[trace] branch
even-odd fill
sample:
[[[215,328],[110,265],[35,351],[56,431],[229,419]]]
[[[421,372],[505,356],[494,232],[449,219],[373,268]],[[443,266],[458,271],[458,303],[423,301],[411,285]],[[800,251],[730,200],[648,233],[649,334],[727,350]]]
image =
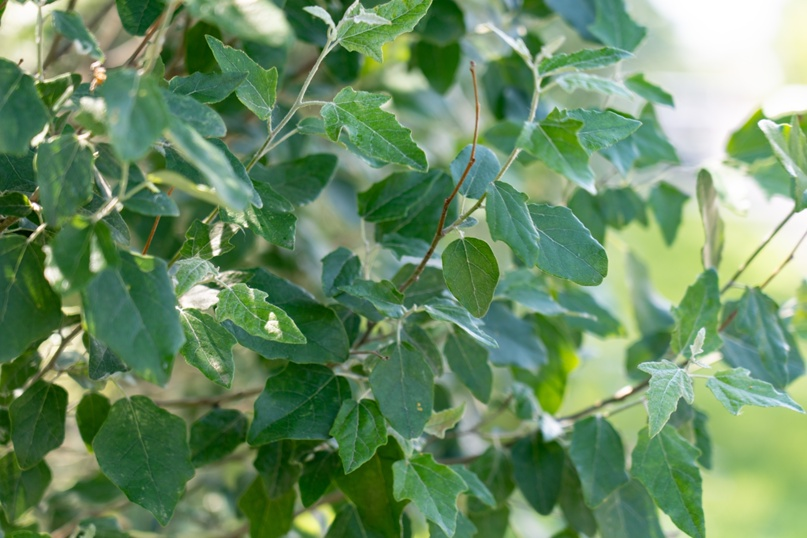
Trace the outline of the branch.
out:
[[[622,401],[631,396],[642,391],[648,387],[649,383],[649,378],[635,385],[623,387],[612,396],[596,403],[580,411],[560,418],[556,419],[561,422],[572,422],[588,416],[597,412],[597,411],[610,404]]]
[[[44,368],[37,373],[28,383],[28,388],[39,380],[49,371],[53,369],[58,359],[65,350],[69,344],[76,336],[82,332],[82,326],[79,324],[73,331],[63,338],[58,348],[57,348]]]
[[[800,238],[795,245],[789,254],[783,261],[759,287],[760,289],[764,289],[794,258],[796,252],[804,240],[807,239],[807,231],[800,237]]]
[[[455,198],[474,164],[478,138],[480,106],[475,68],[475,62],[470,62],[470,69],[473,85],[475,105],[475,122],[471,153],[467,164],[457,184],[451,193],[444,201],[443,207],[434,236],[432,240],[429,248],[419,264],[407,280],[398,287],[399,291],[403,293],[409,287],[416,282],[424,270],[428,262],[434,253],[439,242],[447,233],[444,229],[446,217],[451,203]]]
[[[264,389],[264,387],[257,387],[233,393],[228,393],[220,395],[168,400],[159,400],[153,402],[160,407],[179,407],[216,406],[222,403],[244,399],[260,394]]]

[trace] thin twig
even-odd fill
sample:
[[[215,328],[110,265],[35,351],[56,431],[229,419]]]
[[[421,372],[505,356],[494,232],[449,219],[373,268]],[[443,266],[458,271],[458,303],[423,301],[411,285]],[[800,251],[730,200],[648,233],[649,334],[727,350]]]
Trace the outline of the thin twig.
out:
[[[161,215],[156,216],[148,237],[146,241],[143,249],[141,255],[146,255],[147,254],[154,237],[161,218]],[[166,195],[170,197],[174,189],[172,185],[168,190]]]
[[[631,396],[644,390],[649,384],[649,378],[635,385],[624,387],[618,391],[612,396],[596,403],[580,411],[560,418],[556,419],[561,422],[573,422],[597,412],[604,407],[613,403],[622,401]]]
[[[82,332],[82,327],[80,324],[75,327],[73,331],[63,338],[60,344],[51,357],[45,367],[41,370],[28,382],[27,386],[31,386],[39,380],[49,371],[53,369],[58,359],[73,339]]]
[[[404,281],[398,288],[399,292],[404,292],[409,287],[417,281],[434,253],[439,242],[447,233],[444,229],[446,219],[449,209],[451,203],[455,198],[468,175],[476,160],[475,156],[478,140],[480,105],[475,67],[475,63],[471,61],[470,68],[474,92],[475,108],[475,124],[471,151],[469,160],[459,180],[449,196],[444,201],[443,207],[436,230],[427,253],[423,257],[421,261],[406,281]]]
[[[242,399],[246,399],[259,394],[264,390],[264,387],[254,387],[256,388],[248,389],[233,393],[227,393],[220,395],[168,400],[157,400],[154,403],[162,407],[182,407],[215,406],[227,402],[236,401]]]
[[[794,259],[796,252],[804,240],[807,239],[807,231],[805,231],[786,258],[783,261],[769,276],[758,288],[763,289]]]
[[[132,54],[123,65],[132,67],[139,56],[147,46],[151,39],[160,27],[160,24],[164,15],[158,18],[149,29],[140,43]]]
[[[388,361],[389,357],[378,352],[373,350],[350,350],[349,353],[351,355],[373,355],[379,358]]]

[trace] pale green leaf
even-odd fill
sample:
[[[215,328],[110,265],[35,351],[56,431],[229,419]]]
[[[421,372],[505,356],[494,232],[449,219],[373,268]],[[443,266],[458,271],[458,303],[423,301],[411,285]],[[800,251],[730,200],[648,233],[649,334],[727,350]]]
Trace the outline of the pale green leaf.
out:
[[[521,268],[508,272],[501,280],[496,291],[496,296],[514,301],[543,316],[554,316],[567,312],[557,301],[549,289],[545,277],[537,275],[532,270]]]
[[[353,280],[350,284],[341,286],[340,290],[355,297],[368,301],[380,312],[385,316],[396,319],[403,317],[405,310],[403,303],[403,295],[389,280],[384,280],[377,282],[358,278]]]
[[[337,35],[338,43],[348,50],[359,52],[370,57],[379,62],[383,61],[382,48],[384,44],[393,40],[399,35],[411,31],[426,13],[431,4],[431,0],[391,0],[372,9],[369,13],[379,18],[360,17],[364,8],[358,3],[354,4],[345,14],[343,20],[339,23]]]
[[[177,297],[181,296],[187,292],[194,286],[198,284],[213,281],[219,274],[218,270],[213,264],[206,260],[199,257],[192,257],[190,258],[178,260],[172,267],[170,271],[175,282],[175,290]]]
[[[556,71],[567,68],[579,70],[594,69],[607,66],[628,58],[632,58],[633,54],[625,50],[609,47],[594,49],[584,49],[576,52],[556,54],[548,58],[543,59],[538,66],[539,73],[543,76],[548,75]]]
[[[191,97],[171,92],[161,87],[161,92],[170,114],[184,123],[204,137],[211,138],[217,138],[224,137],[227,133],[227,128],[222,118],[215,110]]]
[[[625,79],[624,83],[626,87],[641,97],[651,102],[672,107],[674,106],[674,101],[672,96],[660,87],[648,81],[644,78],[644,74],[638,73]]]
[[[750,377],[750,372],[743,368],[736,368],[726,371],[719,372],[707,381],[707,386],[721,403],[734,415],[738,415],[743,405],[753,405],[763,407],[784,407],[801,413],[805,411],[784,392],[778,391],[771,384]]]
[[[459,423],[463,416],[465,411],[465,405],[464,401],[461,405],[433,413],[427,422],[424,428],[424,432],[437,438],[444,439],[446,431],[453,428]]]
[[[670,361],[662,360],[655,362],[644,362],[637,367],[643,371],[651,374],[647,396],[647,403],[649,419],[649,434],[652,438],[659,433],[677,407],[679,399],[683,398],[689,404],[694,403],[694,389],[691,377],[687,372]]]
[[[505,242],[522,261],[529,266],[535,265],[540,254],[539,235],[528,209],[527,204],[527,196],[506,183],[499,181],[490,184],[487,188],[486,219],[493,239]]]
[[[674,186],[666,182],[662,181],[653,187],[649,197],[649,204],[661,231],[666,245],[670,246],[674,242],[682,220],[683,207],[689,198],[689,196]]]
[[[185,232],[185,241],[182,246],[180,253],[183,258],[197,257],[208,260],[228,252],[235,247],[228,241],[241,229],[236,225],[219,222],[208,224],[195,220]]]
[[[461,238],[448,245],[442,255],[443,273],[448,288],[461,304],[474,316],[478,318],[484,316],[490,306],[499,276],[498,264],[490,246],[485,241],[475,238]]]
[[[597,38],[607,45],[630,51],[634,51],[644,38],[646,34],[646,28],[633,21],[628,14],[623,0],[594,0],[593,2],[596,14],[594,23],[588,26],[588,30]]]
[[[350,400],[343,401],[330,432],[339,444],[339,454],[346,474],[350,473],[357,469],[372,458],[379,447],[387,443],[386,424],[377,403],[372,400],[365,399],[360,401]]]
[[[77,52],[103,62],[105,57],[96,39],[89,31],[85,25],[80,14],[73,11],[68,12],[64,11],[54,10],[52,14],[54,27],[57,32],[72,42]]]
[[[434,299],[424,306],[425,311],[434,319],[452,323],[464,331],[473,338],[486,346],[495,348],[498,344],[489,334],[482,329],[483,325],[479,320],[471,316],[466,309],[451,300],[443,299]]]
[[[714,186],[711,174],[703,168],[698,174],[697,183],[697,200],[704,228],[705,238],[702,254],[703,265],[705,269],[717,269],[720,263],[724,242],[724,224],[719,212],[718,196]]]
[[[807,199],[805,199],[805,191],[807,191],[807,139],[795,116],[790,125],[786,124],[777,124],[767,119],[759,120],[758,125],[767,139],[777,158],[791,177],[791,193],[796,205],[795,210],[800,211],[807,206]]]
[[[629,98],[632,96],[631,92],[620,83],[599,76],[586,73],[569,73],[558,76],[556,80],[559,86],[570,93],[579,90],[612,96],[616,96]]]
[[[234,371],[234,365],[232,348],[236,344],[236,340],[215,318],[198,310],[193,309],[181,310],[181,321],[186,340],[180,352],[186,359],[188,363],[196,368],[212,381],[217,384],[227,388],[231,387]]]
[[[495,340],[499,346],[489,350],[491,363],[498,366],[515,366],[535,373],[547,360],[547,349],[537,334],[531,321],[517,316],[507,303],[496,301],[491,306],[487,314],[483,320],[485,329]]]
[[[484,195],[489,185],[498,175],[501,166],[495,153],[485,146],[477,145],[474,157],[475,161],[468,172],[460,188],[459,192],[467,197],[477,199]],[[455,183],[459,181],[466,169],[470,158],[472,146],[468,145],[462,150],[452,162],[450,166],[451,175]]]
[[[245,284],[241,283],[223,289],[219,295],[219,301],[215,311],[218,321],[230,320],[236,325],[254,336],[268,340],[286,344],[306,344],[306,339],[289,316],[282,309],[267,302],[268,294],[260,290],[251,288]]]
[[[640,121],[613,112],[609,110],[574,109],[566,111],[566,115],[575,120],[583,122],[583,126],[577,133],[581,144],[587,151],[592,152],[607,148],[625,139],[638,130],[641,125]]]
[[[292,36],[292,30],[287,20],[283,10],[270,0],[185,0],[184,4],[192,15],[220,28],[224,32],[234,35],[246,41],[251,41],[271,46],[282,46]]]

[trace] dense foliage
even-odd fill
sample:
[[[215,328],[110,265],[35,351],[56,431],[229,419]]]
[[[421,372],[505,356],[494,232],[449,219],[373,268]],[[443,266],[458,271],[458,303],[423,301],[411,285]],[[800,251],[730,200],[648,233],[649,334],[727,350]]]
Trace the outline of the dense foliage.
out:
[[[756,287],[739,285],[747,262],[722,283],[717,276],[724,241],[719,198],[708,170],[697,176],[696,197],[704,225],[703,272],[671,310],[654,293],[641,260],[628,256],[631,299],[640,336],[626,351],[625,370],[633,385],[576,413],[560,416],[568,379],[588,338],[624,335],[623,323],[589,291],[608,275],[607,232],[655,218],[665,244],[674,243],[689,193],[661,179],[660,170],[679,163],[655,116],[657,106],[673,106],[673,97],[638,73],[622,73],[647,33],[619,0],[522,0],[500,8],[453,0],[397,0],[357,3],[259,0],[118,0],[113,4],[37,1],[37,65],[0,60],[0,535],[115,538],[143,531],[174,536],[444,536],[492,538],[532,532],[510,516],[510,501],[518,494],[538,515],[559,514],[567,527],[555,536],[662,537],[658,508],[690,537],[706,536],[700,472],[712,464],[706,414],[694,405],[696,378],[734,415],[747,405],[803,410],[784,391],[805,369],[793,333],[806,327],[803,307],[781,309],[764,291],[770,278]],[[807,140],[798,119],[766,119],[760,112],[732,136],[727,151],[732,161],[771,192],[792,197],[795,206],[771,236],[807,204]],[[642,402],[649,419],[630,454],[608,417]],[[126,33],[113,41],[132,55],[121,63],[94,36],[105,17],[117,17]],[[461,118],[454,127],[433,123],[429,106],[452,107]]]

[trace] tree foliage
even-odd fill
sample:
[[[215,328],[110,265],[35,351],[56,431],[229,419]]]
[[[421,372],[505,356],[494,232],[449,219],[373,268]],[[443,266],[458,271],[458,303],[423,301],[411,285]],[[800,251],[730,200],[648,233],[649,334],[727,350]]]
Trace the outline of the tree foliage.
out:
[[[619,64],[639,54],[647,30],[630,16],[622,0],[506,2],[505,27],[466,28],[478,7],[454,0],[392,0],[361,3],[248,0],[118,0],[109,13],[77,1],[61,12],[37,1],[37,65],[0,60],[0,536],[119,537],[146,530],[167,535],[398,537],[419,528],[433,536],[502,538],[510,525],[510,498],[520,494],[537,514],[561,513],[568,528],[556,536],[661,536],[658,509],[690,537],[706,535],[700,472],[712,461],[705,414],[694,406],[698,377],[732,415],[749,405],[804,411],[785,390],[805,369],[789,320],[764,290],[770,279],[733,297],[746,264],[724,281],[718,277],[724,234],[718,194],[708,170],[682,188],[664,182],[658,168],[679,162],[656,117],[656,106],[674,106],[673,97],[639,73],[621,75]],[[608,231],[657,220],[664,243],[674,241],[692,190],[704,222],[703,272],[671,309],[659,300],[638,257],[630,256],[631,300],[640,334],[626,352],[625,371],[636,385],[566,417],[558,413],[587,338],[626,335],[625,324],[589,291],[609,275]],[[807,141],[799,119],[765,118],[761,112],[735,133],[726,148],[733,164],[782,187],[795,205],[783,223],[807,205]],[[632,448],[608,419],[627,400],[647,403],[648,423]],[[139,48],[126,60],[96,33],[106,17],[115,17]],[[475,112],[473,126],[457,134],[429,118],[434,102]],[[71,488],[52,471],[78,438],[86,459]],[[546,21],[556,21],[580,48],[545,41]],[[408,87],[387,80],[402,58],[409,58]],[[313,510],[336,516],[315,530],[303,515]],[[434,130],[454,154],[432,150]],[[464,445],[465,435],[475,435],[484,444]],[[793,321],[803,323],[803,299]]]

